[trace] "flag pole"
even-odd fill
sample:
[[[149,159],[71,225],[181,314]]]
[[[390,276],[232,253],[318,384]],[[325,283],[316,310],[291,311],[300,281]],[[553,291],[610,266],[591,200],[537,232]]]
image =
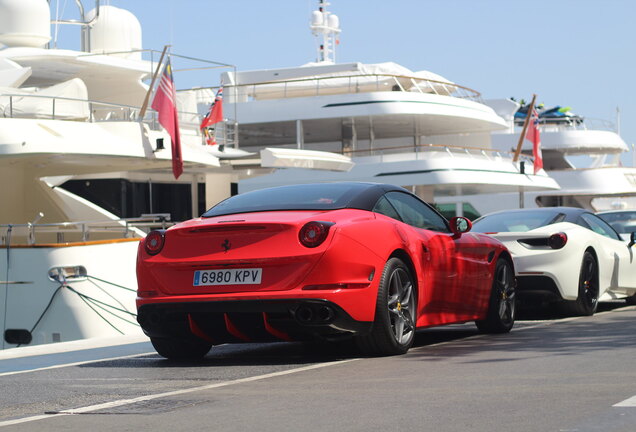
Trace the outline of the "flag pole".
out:
[[[513,162],[516,162],[519,158],[521,151],[522,146],[527,130],[529,123],[530,118],[531,118],[536,99],[536,94],[533,94],[532,100],[528,109],[525,121],[522,130],[513,159]]]
[[[159,61],[156,68],[155,72],[153,75],[148,91],[146,95],[139,113],[139,121],[142,121],[146,113],[151,94],[162,64],[165,55],[170,45],[165,45]]]

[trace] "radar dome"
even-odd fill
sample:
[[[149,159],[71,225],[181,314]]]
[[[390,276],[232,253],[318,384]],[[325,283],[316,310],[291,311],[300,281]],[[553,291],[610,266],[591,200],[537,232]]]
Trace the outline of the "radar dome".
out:
[[[90,44],[90,52],[95,53],[119,53],[112,55],[133,59],[141,59],[141,52],[130,53],[130,51],[138,50],[142,50],[142,43],[141,26],[137,18],[129,11],[112,6],[100,6],[99,15],[90,30],[89,42]],[[92,20],[95,16],[95,11],[93,8],[87,15],[87,20]]]
[[[323,25],[323,15],[321,12],[317,11],[313,11],[312,13],[311,20],[311,25],[314,26],[319,26]]]
[[[50,14],[48,0],[0,0],[0,44],[8,46],[42,47],[48,43],[51,39],[50,26]]]
[[[334,29],[338,29],[339,27],[339,19],[337,15],[330,14],[328,18],[328,24],[330,28]]]

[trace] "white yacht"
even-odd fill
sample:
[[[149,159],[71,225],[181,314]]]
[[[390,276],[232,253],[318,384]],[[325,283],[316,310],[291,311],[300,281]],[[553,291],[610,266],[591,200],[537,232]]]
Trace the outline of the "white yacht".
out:
[[[349,180],[384,182],[408,187],[425,200],[432,202],[443,196],[505,191],[558,189],[558,184],[543,171],[533,174],[532,161],[524,157],[525,171],[518,161],[514,163],[508,150],[500,151],[491,146],[491,132],[507,128],[506,121],[482,101],[478,92],[428,71],[414,72],[395,63],[368,64],[335,62],[335,49],[340,31],[338,18],[327,10],[327,2],[319,0],[320,8],[312,14],[311,29],[320,39],[317,61],[300,67],[224,73],[222,79],[228,109],[236,111],[240,126],[239,134],[242,150],[255,152],[266,146],[283,149],[309,149],[333,152],[351,156],[355,164],[349,172],[306,171],[290,166],[265,175],[239,181],[239,191],[292,183]],[[463,207],[451,210],[462,213]]]
[[[561,190],[525,191],[514,193],[491,195],[448,197],[441,198],[439,202],[454,206],[461,202],[470,203],[481,214],[509,208],[527,207],[564,206],[580,207],[595,211],[608,210],[620,203],[628,202],[636,196],[636,168],[622,166],[619,157],[630,149],[617,132],[615,125],[608,121],[584,118],[560,107],[540,109],[540,133],[544,170],[559,183]],[[516,147],[523,126],[517,114],[521,105],[515,101],[507,99],[485,101],[506,121],[507,126],[505,130],[493,132],[492,139],[492,147],[504,152]],[[521,152],[529,156],[532,152],[532,143],[524,139]],[[561,115],[550,115],[562,111]]]
[[[0,0],[0,185],[0,322],[2,333],[1,349],[19,346],[140,332],[135,317],[135,260],[138,243],[150,227],[163,227],[173,221],[200,215],[207,207],[232,194],[232,183],[237,181],[238,159],[248,166],[263,167],[261,158],[235,148],[235,121],[218,123],[217,146],[207,145],[198,127],[214,93],[204,87],[176,91],[184,171],[177,181],[172,174],[171,136],[158,124],[156,112],[149,109],[146,115],[139,115],[152,77],[156,72],[160,52],[142,50],[140,22],[128,10],[98,4],[87,14],[78,0],[80,20],[51,20],[48,0]],[[268,153],[266,163],[275,166],[300,160],[312,168],[349,169],[352,163],[345,157],[315,152],[276,154],[275,150]],[[81,25],[82,50],[57,49],[51,42],[51,25],[66,24]],[[196,67],[231,65],[171,55],[176,85],[182,70]]]
[[[0,0],[0,92],[0,200],[4,203],[0,208],[0,316],[2,328],[2,348],[139,332],[135,317],[135,258],[138,241],[144,234],[144,227],[169,224],[169,217],[160,215],[123,220],[117,215],[59,185],[81,176],[155,170],[158,175],[167,176],[171,165],[170,136],[157,124],[153,112],[143,119],[139,118],[139,109],[149,87],[142,81],[151,76],[155,63],[142,59],[140,25],[136,18],[125,10],[99,5],[87,14],[81,13],[85,27],[82,51],[51,48],[51,21],[48,2],[44,0]],[[198,129],[198,115],[195,104],[190,115],[181,113],[182,152],[187,178],[193,170],[219,169],[220,161],[204,147]],[[179,95],[180,110],[186,111],[187,95]]]

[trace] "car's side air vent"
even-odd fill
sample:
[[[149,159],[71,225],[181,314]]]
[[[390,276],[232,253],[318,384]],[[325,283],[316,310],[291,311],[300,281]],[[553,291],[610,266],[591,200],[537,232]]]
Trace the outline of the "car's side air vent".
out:
[[[536,247],[544,246],[547,247],[549,246],[548,240],[550,240],[546,237],[544,238],[536,238],[518,239],[518,242],[524,245]]]
[[[548,247],[552,249],[560,249],[564,247],[567,243],[568,239],[567,234],[562,232],[553,234],[548,237],[539,238],[535,238],[519,239],[518,242],[527,247]]]

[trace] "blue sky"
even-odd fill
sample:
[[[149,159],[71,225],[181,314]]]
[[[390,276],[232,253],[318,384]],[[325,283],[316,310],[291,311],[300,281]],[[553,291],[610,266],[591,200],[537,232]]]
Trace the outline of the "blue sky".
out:
[[[512,97],[530,99],[534,92],[545,106],[571,106],[573,112],[586,117],[615,121],[617,106],[620,110],[621,135],[628,145],[636,144],[636,81],[634,77],[634,49],[636,45],[636,0],[537,0],[530,2],[514,0],[331,0],[330,10],[339,16],[342,30],[337,56],[338,62],[360,62],[367,63],[393,61],[414,70],[429,70],[457,83],[478,90],[486,98]],[[144,47],[160,50],[165,44],[172,44],[172,52],[236,65],[241,70],[296,66],[316,59],[315,42],[308,26],[311,11],[317,8],[318,0],[112,0],[101,2],[129,10],[137,16],[142,26]],[[60,7],[68,18],[76,14],[75,1],[59,0]],[[60,44],[68,42],[74,29],[63,29],[60,34]],[[210,73],[208,85],[218,85],[218,73]],[[632,154],[622,157],[625,164],[632,164]],[[94,1],[83,1],[87,10],[93,7]],[[177,87],[183,87],[176,75]]]

